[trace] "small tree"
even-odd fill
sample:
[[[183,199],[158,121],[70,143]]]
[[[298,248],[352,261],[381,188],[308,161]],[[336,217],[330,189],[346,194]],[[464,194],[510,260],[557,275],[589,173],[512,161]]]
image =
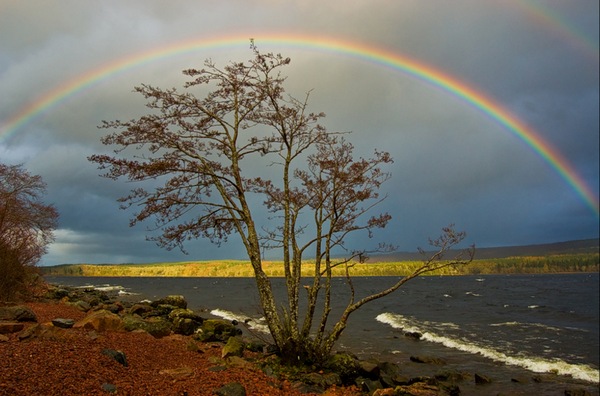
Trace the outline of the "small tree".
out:
[[[52,205],[47,205],[42,202],[42,197],[45,193],[46,186],[41,177],[36,175],[31,175],[20,166],[11,166],[0,164],[0,300],[11,300],[17,298],[27,292],[35,266],[46,252],[48,244],[53,241],[53,230],[57,227],[58,213]]]
[[[348,235],[362,230],[371,236],[374,229],[385,227],[392,217],[386,213],[367,218],[367,213],[384,199],[378,195],[379,187],[391,176],[381,168],[393,161],[388,153],[375,151],[373,158],[355,158],[353,146],[339,133],[331,133],[318,123],[325,114],[308,112],[309,93],[301,101],[284,93],[283,78],[278,70],[291,62],[280,55],[260,53],[251,41],[254,58],[247,63],[232,63],[221,69],[207,60],[204,69],[183,71],[193,79],[184,86],[188,89],[204,86],[214,89],[202,99],[197,98],[191,91],[164,90],[145,84],[134,89],[147,99],[151,113],[135,120],[106,122],[101,127],[118,130],[102,138],[104,145],[117,145],[116,156],[94,155],[89,158],[108,172],[103,175],[113,179],[124,177],[137,182],[153,180],[162,184],[149,190],[140,187],[121,199],[123,207],[140,206],[131,224],[154,218],[155,229],[163,232],[150,238],[165,248],[183,247],[184,241],[204,237],[218,244],[234,232],[240,237],[253,269],[263,311],[272,337],[282,356],[296,362],[320,362],[328,355],[345,328],[351,314],[366,303],[391,293],[411,278],[435,269],[468,262],[472,256],[441,262],[442,255],[465,238],[463,233],[457,233],[451,227],[444,230],[444,235],[433,243],[439,250],[409,277],[400,278],[394,286],[373,295],[356,300],[350,269],[357,261],[363,261],[367,252],[348,248],[345,244]],[[262,259],[264,250],[278,249],[282,258],[287,290],[287,304],[276,301],[269,278],[263,270]],[[345,267],[347,283],[352,291],[352,298],[340,317],[330,326],[332,268]],[[270,219],[259,218],[256,197],[260,197],[271,214]],[[302,268],[312,271],[311,285],[301,287]],[[300,310],[301,291],[307,289],[305,313]],[[131,147],[139,154],[128,158],[121,152]],[[278,177],[266,178],[259,173],[278,172]],[[316,260],[309,267],[305,258]],[[322,309],[316,310],[318,302],[323,302]],[[251,174],[261,164],[261,171]]]

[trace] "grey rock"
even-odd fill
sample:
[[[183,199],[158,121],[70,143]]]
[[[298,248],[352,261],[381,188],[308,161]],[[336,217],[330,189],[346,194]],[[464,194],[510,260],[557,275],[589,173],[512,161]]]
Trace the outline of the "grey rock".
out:
[[[126,367],[128,367],[128,363],[124,352],[112,349],[104,349],[101,353],[113,359],[119,363]]]
[[[378,389],[383,389],[383,386],[380,381],[362,377],[358,377],[355,382],[357,386],[365,392],[372,394]]]
[[[484,385],[489,384],[493,381],[490,378],[484,375],[481,375],[476,373],[474,376],[475,379],[475,383],[478,385]]]
[[[52,320],[52,324],[57,327],[68,329],[73,327],[75,323],[75,320],[71,319],[61,318],[57,318]]]
[[[419,363],[428,364],[443,365],[447,363],[442,359],[433,357],[425,356],[411,356],[410,359],[412,362]]]
[[[3,321],[34,322],[37,322],[37,318],[35,314],[29,307],[16,305],[17,306],[8,306],[0,307],[0,320]]]

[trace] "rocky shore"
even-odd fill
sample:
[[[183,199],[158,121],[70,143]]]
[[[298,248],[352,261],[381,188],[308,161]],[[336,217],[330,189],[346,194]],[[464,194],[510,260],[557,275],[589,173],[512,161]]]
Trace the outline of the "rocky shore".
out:
[[[291,369],[282,366],[268,344],[244,336],[239,323],[207,318],[189,309],[184,296],[168,296],[153,302],[127,302],[109,293],[91,289],[50,287],[42,298],[19,305],[0,305],[0,395],[108,395],[218,395],[225,396],[258,395],[379,395],[461,395],[460,385],[466,382],[479,384],[483,388],[491,380],[484,375],[458,372],[440,372],[434,376],[406,377],[398,365],[374,360],[362,361],[347,353],[334,355],[324,368],[307,367]],[[438,364],[435,357],[413,356],[410,360],[425,364]],[[587,395],[586,390],[565,390],[565,395]]]

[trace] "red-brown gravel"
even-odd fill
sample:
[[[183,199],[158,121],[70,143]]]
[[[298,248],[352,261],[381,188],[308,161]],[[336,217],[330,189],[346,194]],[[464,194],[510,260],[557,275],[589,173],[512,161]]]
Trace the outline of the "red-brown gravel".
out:
[[[244,386],[248,395],[301,395],[298,391],[291,389],[289,384],[267,376],[258,368],[240,361],[233,365],[221,359],[221,348],[219,344],[200,343],[183,336],[173,336],[157,339],[145,333],[131,332],[109,332],[98,334],[82,329],[59,330],[57,339],[36,339],[20,342],[15,334],[9,336],[9,341],[0,342],[0,395],[109,395],[102,385],[109,384],[116,386],[118,395],[213,395],[215,390],[230,382],[239,382]],[[27,303],[36,313],[39,323],[48,322],[55,318],[81,319],[86,315],[65,303]],[[101,353],[105,349],[123,350],[128,362],[128,368]],[[357,395],[350,389],[341,388],[328,390],[327,395]],[[163,371],[177,369],[184,371],[181,376]],[[190,350],[190,343],[196,344],[197,351]]]

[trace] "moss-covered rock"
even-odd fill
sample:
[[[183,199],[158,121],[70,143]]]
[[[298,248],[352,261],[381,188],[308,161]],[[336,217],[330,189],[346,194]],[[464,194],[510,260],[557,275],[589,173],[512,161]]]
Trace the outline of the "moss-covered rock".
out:
[[[157,307],[160,305],[170,305],[179,308],[187,309],[187,302],[184,297],[185,296],[179,295],[170,295],[153,302],[152,305],[153,307]]]
[[[360,374],[361,368],[358,359],[354,356],[348,353],[337,353],[332,355],[326,363],[325,366],[328,370],[338,373],[343,383],[347,384],[353,382]]]
[[[164,337],[169,335],[173,329],[173,324],[164,318],[156,317],[150,318],[145,320],[138,316],[128,314],[123,317],[123,326],[126,331],[143,330],[155,337],[158,338]]]
[[[229,337],[226,344],[222,349],[222,358],[226,358],[228,357],[235,356],[242,357],[244,352],[245,346],[241,338],[239,337]]]
[[[196,331],[195,338],[203,342],[218,341],[226,342],[231,336],[241,335],[241,330],[237,328],[231,323],[227,321],[218,319],[210,319],[204,321],[201,327]]]

